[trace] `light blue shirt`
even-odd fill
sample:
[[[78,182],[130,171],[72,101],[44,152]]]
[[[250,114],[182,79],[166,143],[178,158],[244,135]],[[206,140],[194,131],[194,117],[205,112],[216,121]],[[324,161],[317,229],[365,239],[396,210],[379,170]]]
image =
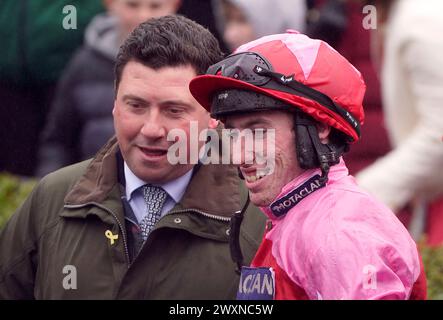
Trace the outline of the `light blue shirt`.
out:
[[[125,191],[127,200],[131,207],[139,223],[146,214],[147,208],[143,196],[141,187],[147,183],[136,176],[130,169],[124,161],[124,171],[126,186]],[[166,199],[161,212],[161,216],[165,215],[169,211],[180,201],[191,179],[193,170],[191,168],[187,173],[176,179],[163,184],[152,184],[161,187],[166,191],[168,195]]]

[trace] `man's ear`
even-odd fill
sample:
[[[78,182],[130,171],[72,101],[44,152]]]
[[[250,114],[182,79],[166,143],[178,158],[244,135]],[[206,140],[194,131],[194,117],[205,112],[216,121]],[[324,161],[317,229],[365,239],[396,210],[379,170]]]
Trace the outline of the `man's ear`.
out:
[[[209,121],[208,127],[211,129],[216,129],[219,123],[219,121],[213,118],[210,118]]]
[[[321,143],[326,144],[329,142],[329,136],[331,131],[331,127],[329,125],[322,123],[317,122],[316,125],[319,137]]]

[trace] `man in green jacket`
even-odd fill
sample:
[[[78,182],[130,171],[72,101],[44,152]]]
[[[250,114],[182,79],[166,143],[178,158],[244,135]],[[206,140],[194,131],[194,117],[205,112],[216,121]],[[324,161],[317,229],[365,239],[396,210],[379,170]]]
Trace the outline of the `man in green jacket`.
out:
[[[206,69],[222,57],[217,41],[205,28],[181,16],[168,16],[150,20],[135,29],[119,50],[116,65],[116,95],[113,113],[116,135],[93,159],[64,168],[43,178],[23,205],[12,217],[0,234],[0,299],[235,299],[239,279],[229,249],[230,216],[245,208],[245,219],[240,232],[240,244],[246,264],[251,261],[263,234],[264,218],[255,207],[247,206],[247,192],[242,185],[235,168],[231,165],[195,164],[191,161],[174,165],[170,162],[168,149],[177,142],[167,138],[172,129],[178,129],[185,133],[186,146],[193,135],[209,128],[215,128],[217,124],[189,93],[188,84],[194,76],[205,73]]]

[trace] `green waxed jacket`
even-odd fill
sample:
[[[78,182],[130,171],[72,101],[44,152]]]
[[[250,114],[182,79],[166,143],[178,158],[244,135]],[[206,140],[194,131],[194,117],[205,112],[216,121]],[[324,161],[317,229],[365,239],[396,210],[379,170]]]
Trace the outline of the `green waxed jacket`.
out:
[[[204,165],[194,174],[181,201],[159,221],[135,259],[130,263],[124,215],[121,198],[122,187],[117,178],[117,160],[118,144],[114,138],[93,159],[64,168],[43,178],[22,206],[12,217],[0,234],[0,299],[235,299],[239,279],[230,256],[228,240],[230,215],[241,209],[246,200],[247,193],[238,177],[236,169],[226,165]],[[249,206],[242,225],[240,241],[246,264],[251,261],[264,233],[265,217],[256,207]]]

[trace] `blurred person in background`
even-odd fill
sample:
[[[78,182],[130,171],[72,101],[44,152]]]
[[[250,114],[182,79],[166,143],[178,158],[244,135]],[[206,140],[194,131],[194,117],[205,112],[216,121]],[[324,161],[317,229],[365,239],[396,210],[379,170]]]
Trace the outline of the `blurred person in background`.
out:
[[[420,1],[416,0],[375,1],[379,18],[376,34],[382,38],[375,42],[383,45],[379,52],[382,69],[381,76],[383,104],[390,139],[393,146],[393,150],[356,176],[360,185],[375,195],[394,211],[399,212],[407,206],[412,213],[409,229],[415,239],[419,239],[423,232],[427,234],[428,243],[432,245],[442,244],[443,238],[443,152],[440,141],[443,128],[443,56],[441,52],[443,48],[443,2],[439,0]]]
[[[0,5],[0,36],[2,40],[2,53],[0,57],[0,148],[3,152],[0,156],[0,171],[7,171],[18,175],[29,176],[33,174],[36,165],[38,138],[40,133],[44,126],[48,109],[54,93],[56,83],[64,67],[77,47],[81,44],[85,27],[92,17],[103,10],[101,2],[97,0],[85,1],[77,0],[65,1],[29,1],[1,0]],[[66,18],[68,23],[76,29],[65,29],[63,23]],[[71,5],[76,11],[62,11],[67,5]]]
[[[306,0],[307,10],[306,20],[307,24],[306,29],[306,33],[315,38],[319,38],[335,48],[342,39],[343,33],[350,24],[348,20],[349,11],[348,8],[350,1],[344,0]]]
[[[228,52],[228,50],[219,29],[216,24],[214,5],[216,4],[215,1],[209,0],[181,0],[181,4],[177,14],[183,15],[188,18],[204,26],[216,37],[220,44],[220,47],[223,52]]]
[[[305,28],[306,10],[306,5],[305,0],[277,0],[273,1],[265,0],[212,0],[215,13],[216,22],[224,41],[231,52],[242,44],[248,42],[265,35],[274,34],[284,32],[288,29],[294,29],[298,31],[303,32]]]
[[[36,171],[36,176],[41,176],[65,166],[92,157],[106,142],[114,133],[112,113],[114,97],[114,79],[113,68],[118,50],[121,44],[127,36],[138,24],[149,19],[175,13],[180,5],[180,0],[106,0],[102,2],[108,11],[95,16],[87,28],[85,34],[84,44],[76,53],[64,71],[56,92],[45,129],[43,133],[39,153],[39,164]]]

